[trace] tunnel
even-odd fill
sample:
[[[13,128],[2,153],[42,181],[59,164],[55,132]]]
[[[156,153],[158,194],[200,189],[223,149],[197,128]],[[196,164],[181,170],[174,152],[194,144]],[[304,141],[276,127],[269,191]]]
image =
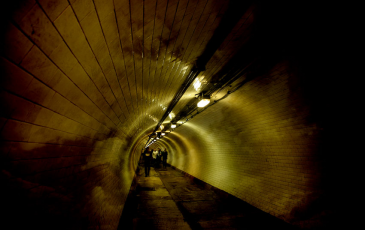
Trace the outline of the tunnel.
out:
[[[301,229],[332,229],[340,223],[346,213],[338,199],[342,191],[338,184],[341,173],[337,166],[343,161],[334,154],[338,150],[331,136],[333,121],[326,114],[328,72],[323,70],[327,56],[325,31],[320,4],[297,1],[201,0],[15,0],[1,8],[1,189],[2,229],[118,229],[119,223],[130,191],[138,177],[137,173],[144,148],[166,148],[169,154],[168,165],[268,214],[274,218]],[[207,100],[208,105],[197,107],[201,99]]]

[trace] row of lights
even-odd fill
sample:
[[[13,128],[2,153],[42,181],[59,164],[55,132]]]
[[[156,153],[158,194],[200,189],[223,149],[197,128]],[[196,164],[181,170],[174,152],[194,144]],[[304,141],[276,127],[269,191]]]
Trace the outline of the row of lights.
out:
[[[208,96],[204,95],[204,92],[203,92],[199,94],[197,94],[197,96],[199,100],[198,104],[197,102],[197,107],[203,107],[207,106],[210,103],[211,99],[210,101],[210,96]],[[176,128],[176,122],[171,122],[171,128]]]
[[[199,94],[198,95],[199,102],[197,103],[197,107],[203,107],[207,106],[210,102],[210,96],[208,96],[204,95],[204,92],[203,92]],[[160,136],[161,138],[166,134],[163,132],[159,132],[161,133],[156,133],[157,135],[157,137],[150,142],[146,147],[146,148],[150,146],[152,144],[156,142],[156,140],[161,139],[159,138],[159,134],[163,136]],[[173,129],[177,127],[176,122],[171,122],[171,128]],[[162,131],[163,128],[164,127],[160,127]],[[171,130],[170,132],[172,132]]]
[[[197,96],[199,100],[198,104],[197,102],[197,107],[203,107],[207,106],[210,103],[211,99],[210,101],[210,96],[208,95],[209,96],[204,95],[204,92],[203,92],[199,94],[197,94]],[[176,128],[176,122],[171,122],[171,128]]]
[[[201,93],[196,95],[199,100],[198,104],[197,102],[197,107],[204,107],[206,106],[211,102],[209,94],[208,96],[204,95],[204,92]],[[173,129],[177,127],[176,122],[171,122],[171,128]],[[185,123],[189,120],[191,119],[186,119],[186,122],[182,122],[179,124],[183,124]]]
[[[146,148],[150,146],[151,144],[155,143],[158,139],[163,138],[164,135],[165,137],[166,133],[164,132],[157,132],[159,133],[154,133],[156,134],[156,138],[153,139],[146,147]],[[172,132],[171,130],[170,132]]]

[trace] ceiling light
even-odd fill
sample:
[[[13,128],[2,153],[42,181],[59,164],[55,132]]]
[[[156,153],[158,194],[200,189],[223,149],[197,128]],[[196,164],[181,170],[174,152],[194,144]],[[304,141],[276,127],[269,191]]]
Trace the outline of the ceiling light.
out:
[[[196,78],[194,83],[193,84],[195,90],[198,91],[201,85],[201,83],[198,78]]]
[[[209,95],[207,96],[204,95],[204,93],[201,93],[198,98],[199,100],[199,102],[197,104],[198,107],[204,107],[210,103],[210,97]]]
[[[166,134],[163,132],[160,134],[163,136]]]
[[[176,128],[176,123],[174,122],[175,123],[171,123],[171,128]]]
[[[172,112],[170,112],[169,115],[170,119],[173,119],[175,116],[176,115]]]

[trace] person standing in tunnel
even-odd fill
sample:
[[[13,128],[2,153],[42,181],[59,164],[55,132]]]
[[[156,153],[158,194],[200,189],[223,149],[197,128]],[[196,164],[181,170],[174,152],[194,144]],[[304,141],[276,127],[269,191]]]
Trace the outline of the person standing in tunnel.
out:
[[[166,169],[166,164],[167,166],[166,160],[167,162],[167,156],[168,154],[166,148],[164,148],[164,149],[161,154],[162,154],[163,164],[163,168]]]
[[[150,150],[149,151],[149,147],[147,147],[144,152],[143,154],[144,160],[145,172],[145,176],[147,177],[149,176],[150,168],[152,154]]]
[[[152,154],[152,163],[154,167],[156,167],[157,157],[157,152],[158,154],[157,149],[153,149]]]
[[[157,159],[157,168],[160,168],[161,158],[162,154],[161,156],[162,152],[160,148],[158,148]]]
[[[145,148],[142,148],[141,151],[140,159],[138,165],[141,165],[143,161],[144,157],[144,154]]]

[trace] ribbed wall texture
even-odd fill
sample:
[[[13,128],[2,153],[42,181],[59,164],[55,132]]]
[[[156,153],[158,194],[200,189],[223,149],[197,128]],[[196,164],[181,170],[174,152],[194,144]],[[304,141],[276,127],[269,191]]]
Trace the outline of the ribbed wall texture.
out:
[[[2,170],[1,174],[3,199],[2,206],[4,213],[4,224],[11,229],[18,229],[29,226],[36,226],[40,229],[46,229],[50,227],[54,229],[116,229],[134,174],[135,162],[129,159],[130,143],[120,137],[109,137],[109,129],[75,104],[75,100],[69,100],[63,92],[57,92],[55,87],[49,87],[23,70],[18,65],[2,59],[2,67],[8,71],[5,75],[5,80],[12,76],[12,80],[3,85],[5,89],[1,91],[1,106],[2,110],[1,129],[1,153]]]
[[[283,61],[278,63],[266,73],[247,83],[237,91],[231,94],[225,99],[217,103],[178,128],[165,139],[164,143],[168,148],[171,156],[167,161],[172,165],[269,213],[286,221],[301,225],[315,226],[324,223],[319,220],[310,220],[324,213],[327,206],[317,207],[326,195],[323,178],[323,159],[326,154],[322,148],[324,143],[323,134],[323,127],[313,105],[315,91],[305,85],[289,61]]]
[[[76,20],[74,16],[66,15],[71,12],[67,1],[54,2],[47,7],[46,1],[39,1],[45,6],[45,13],[35,1],[18,1],[23,3],[12,17],[2,20],[2,45],[0,61],[1,77],[1,119],[1,164],[2,224],[1,228],[8,229],[34,228],[41,229],[116,229],[134,174],[136,163],[129,155],[133,142],[117,126],[120,122],[116,114],[120,113],[119,108],[111,99],[111,93],[104,85],[105,78],[99,78],[96,86],[87,73],[97,77],[97,67],[91,62],[92,56],[84,55],[86,51],[75,39],[80,38],[65,21]],[[98,83],[100,87],[109,98],[103,96],[97,87]],[[66,45],[71,44],[72,52]],[[56,17],[63,11],[62,17]]]
[[[181,85],[214,37],[222,42],[217,50],[208,50],[212,56],[198,77],[203,87],[213,85],[253,62],[256,67],[249,70],[255,78],[225,99],[212,106],[155,144],[151,148],[167,147],[169,152],[168,163],[269,213],[292,223],[313,225],[325,222],[314,219],[326,212],[324,197],[328,197],[328,191],[335,191],[332,181],[327,179],[335,172],[336,164],[329,164],[328,149],[334,150],[337,146],[329,148],[324,138],[321,88],[325,85],[322,80],[329,72],[319,73],[315,65],[324,65],[323,45],[328,42],[320,36],[323,28],[311,10],[319,8],[301,3],[286,3],[257,1],[245,10],[232,10],[231,3],[240,1],[206,0],[14,0],[11,7],[1,7],[0,88],[0,125],[1,193],[2,229],[38,228],[36,229],[117,229],[120,216],[133,179],[140,155],[149,135],[161,118]],[[163,125],[169,130],[169,122],[184,109],[198,91],[192,84]],[[224,24],[228,8],[240,16],[233,26]],[[215,33],[220,25],[233,27],[227,36]]]

